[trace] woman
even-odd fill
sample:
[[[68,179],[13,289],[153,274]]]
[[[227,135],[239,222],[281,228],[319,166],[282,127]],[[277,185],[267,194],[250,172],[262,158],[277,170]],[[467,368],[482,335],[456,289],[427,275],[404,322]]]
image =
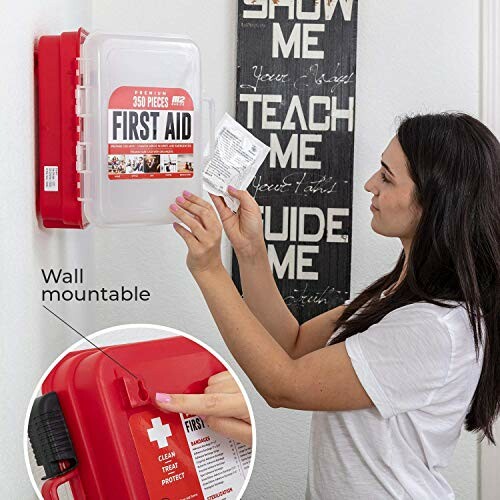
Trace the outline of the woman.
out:
[[[403,247],[395,268],[366,288],[358,297],[299,326],[280,297],[268,264],[259,208],[247,192],[228,191],[242,203],[238,215],[231,213],[220,198],[212,198],[239,261],[244,302],[220,261],[221,226],[210,204],[186,192],[169,208],[186,227],[176,223],[175,229],[188,245],[187,263],[206,300],[226,344],[262,396],[271,406],[313,410],[307,498],[403,498],[434,499],[453,498],[453,492],[441,472],[448,465],[463,424],[493,441],[492,426],[500,405],[500,327],[499,323],[500,259],[500,143],[482,123],[464,113],[444,113],[406,117],[381,157],[381,168],[369,179],[364,188],[372,194],[372,229],[383,236],[400,238]]]

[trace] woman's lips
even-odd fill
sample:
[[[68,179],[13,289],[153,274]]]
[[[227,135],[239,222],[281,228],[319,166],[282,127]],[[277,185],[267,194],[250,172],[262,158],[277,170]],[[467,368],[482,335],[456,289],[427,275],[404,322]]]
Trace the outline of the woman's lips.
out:
[[[372,203],[370,206],[370,209],[373,211],[379,211],[377,208],[376,209]]]

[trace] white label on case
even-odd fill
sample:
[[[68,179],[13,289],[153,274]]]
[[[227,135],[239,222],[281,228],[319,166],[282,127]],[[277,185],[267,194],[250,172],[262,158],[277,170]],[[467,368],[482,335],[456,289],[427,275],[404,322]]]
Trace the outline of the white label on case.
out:
[[[44,166],[44,191],[58,192],[58,166]]]

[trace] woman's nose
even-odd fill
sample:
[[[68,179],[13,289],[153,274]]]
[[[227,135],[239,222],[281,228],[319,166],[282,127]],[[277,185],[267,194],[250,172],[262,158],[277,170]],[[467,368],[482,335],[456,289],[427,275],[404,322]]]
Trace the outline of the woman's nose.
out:
[[[366,182],[364,186],[364,189],[368,192],[373,192],[375,186],[374,185],[373,178],[374,180],[374,175],[372,175]]]

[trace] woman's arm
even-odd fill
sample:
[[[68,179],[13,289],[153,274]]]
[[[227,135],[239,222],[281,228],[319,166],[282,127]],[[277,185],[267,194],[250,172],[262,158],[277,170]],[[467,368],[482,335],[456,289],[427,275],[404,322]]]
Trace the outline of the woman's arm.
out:
[[[296,359],[292,358],[255,317],[241,298],[233,282],[223,266],[220,257],[220,244],[221,234],[220,225],[212,209],[197,197],[189,197],[193,202],[177,201],[186,211],[177,205],[171,205],[170,209],[188,228],[175,224],[175,229],[185,241],[189,249],[187,263],[204,296],[208,306],[226,343],[234,356],[260,393],[270,405],[307,410],[346,410],[370,407],[372,403],[359,381],[355,373],[343,343],[323,348]]]
[[[244,300],[249,308],[262,325],[275,339],[291,358],[296,359],[308,353],[324,347],[334,330],[336,323],[346,306],[341,305],[314,318],[300,325],[287,307],[278,289],[270,268],[265,248],[251,258],[238,258]]]
[[[243,296],[246,304],[265,329],[269,332],[290,357],[296,358],[323,347],[334,330],[336,321],[343,311],[344,306],[340,306],[301,325],[297,321],[286,305],[278,289],[271,270],[263,237],[261,212],[257,204],[247,191],[230,190],[231,194],[240,201],[239,213],[235,214],[228,208],[220,197],[211,196],[222,221],[225,230],[233,246],[238,260]]]
[[[193,274],[203,294],[220,332],[233,355],[260,393],[271,406],[308,410],[349,410],[365,408],[372,406],[371,401],[361,385],[355,373],[343,343],[320,349],[296,359],[292,359],[258,321],[253,315],[241,298],[233,282],[223,267]]]
[[[300,328],[299,324],[286,305],[275,283],[268,261],[266,249],[263,242],[262,247],[254,255],[247,257],[238,257],[240,277],[244,301],[252,312],[261,323],[289,355],[293,356]]]

